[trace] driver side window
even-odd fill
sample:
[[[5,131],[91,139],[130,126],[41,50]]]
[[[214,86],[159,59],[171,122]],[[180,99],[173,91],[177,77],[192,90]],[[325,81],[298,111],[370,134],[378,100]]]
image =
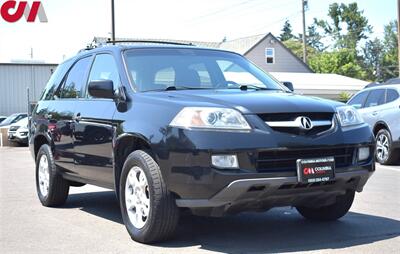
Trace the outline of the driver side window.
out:
[[[110,80],[113,81],[114,90],[116,93],[120,84],[120,78],[116,62],[115,61],[113,56],[109,54],[100,54],[95,57],[95,59],[93,65],[91,69],[88,81],[89,84],[92,81],[106,80]]]

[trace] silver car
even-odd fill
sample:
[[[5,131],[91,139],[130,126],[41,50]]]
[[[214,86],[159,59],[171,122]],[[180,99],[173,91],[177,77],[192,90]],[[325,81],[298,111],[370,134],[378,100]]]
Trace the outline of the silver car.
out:
[[[387,85],[368,88],[361,91],[356,94],[349,100],[348,104],[353,106],[358,109],[363,118],[370,126],[376,138],[376,143],[377,147],[376,152],[376,158],[379,163],[384,164],[392,164],[399,161],[400,157],[400,84],[395,85]]]

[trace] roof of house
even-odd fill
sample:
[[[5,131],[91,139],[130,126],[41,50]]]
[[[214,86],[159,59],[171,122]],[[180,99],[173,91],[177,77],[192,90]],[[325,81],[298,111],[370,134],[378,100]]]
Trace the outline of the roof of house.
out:
[[[295,89],[306,90],[312,89],[313,90],[323,90],[344,91],[350,91],[352,92],[362,90],[369,82],[341,75],[336,74],[314,73],[275,72],[271,72],[269,73],[278,80],[282,82],[287,81],[293,83]]]

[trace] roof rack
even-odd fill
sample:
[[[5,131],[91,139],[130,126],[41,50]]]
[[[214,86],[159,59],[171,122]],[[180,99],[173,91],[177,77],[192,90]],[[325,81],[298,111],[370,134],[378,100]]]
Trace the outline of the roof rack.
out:
[[[113,41],[109,39],[106,43],[113,43],[111,44],[120,43],[147,43],[162,44],[177,45],[194,46],[196,46],[192,43],[186,43],[169,41],[165,41],[149,40],[115,40]]]

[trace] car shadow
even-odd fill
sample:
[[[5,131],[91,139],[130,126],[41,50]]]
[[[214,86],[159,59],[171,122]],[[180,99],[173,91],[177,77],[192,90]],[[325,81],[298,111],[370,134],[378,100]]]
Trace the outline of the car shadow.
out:
[[[176,235],[172,240],[155,245],[160,247],[169,248],[199,246],[203,249],[227,253],[268,253],[302,251],[326,249],[337,249],[366,244],[396,237],[400,235],[400,221],[388,218],[358,213],[350,212],[341,220],[334,222],[312,222],[302,218],[295,209],[287,207],[273,209],[265,213],[245,213],[234,216],[229,216],[221,218],[211,218],[192,216],[185,213],[181,218]],[[78,208],[83,211],[118,223],[123,224],[117,199],[112,191],[83,193],[70,195],[64,209],[73,208]]]

